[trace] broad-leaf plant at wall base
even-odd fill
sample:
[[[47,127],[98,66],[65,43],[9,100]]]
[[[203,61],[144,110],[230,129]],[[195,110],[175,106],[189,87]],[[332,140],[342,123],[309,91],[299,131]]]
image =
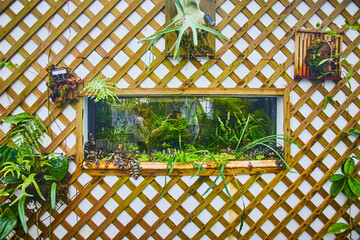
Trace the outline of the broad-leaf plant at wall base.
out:
[[[24,112],[19,114],[3,118],[3,122],[11,124],[11,128],[0,141],[0,164],[1,181],[0,196],[5,198],[0,207],[0,240],[9,235],[15,228],[21,224],[25,234],[29,232],[25,213],[26,209],[35,213],[39,211],[43,206],[50,206],[45,203],[50,201],[51,209],[55,210],[58,202],[65,202],[67,199],[68,185],[67,187],[69,162],[67,158],[57,153],[42,153],[38,141],[40,142],[44,135],[46,128],[40,118]],[[29,208],[30,205],[35,206],[35,208]]]

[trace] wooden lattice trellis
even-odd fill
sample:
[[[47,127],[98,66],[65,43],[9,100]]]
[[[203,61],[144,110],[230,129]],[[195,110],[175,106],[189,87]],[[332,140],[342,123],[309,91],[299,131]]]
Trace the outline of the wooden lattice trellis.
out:
[[[164,40],[159,41],[153,52],[156,56],[151,69],[147,70],[145,57],[147,45],[137,44],[138,40],[165,26],[164,0],[56,1],[5,0],[0,3],[0,56],[3,61],[10,61],[20,64],[18,68],[0,68],[0,119],[13,113],[23,111],[40,116],[48,127],[51,138],[46,139],[42,147],[46,151],[64,152],[68,156],[76,154],[79,161],[82,150],[82,102],[57,108],[52,103],[48,103],[45,82],[47,77],[46,68],[48,64],[69,65],[86,83],[101,73],[123,89],[118,94],[190,94],[202,92],[208,94],[269,94],[284,95],[285,122],[291,121],[284,131],[295,138],[302,148],[293,147],[289,158],[289,164],[297,173],[282,171],[276,174],[229,176],[225,179],[232,191],[233,199],[228,198],[220,181],[207,195],[202,196],[214,177],[204,176],[194,178],[177,176],[171,176],[161,198],[164,176],[149,176],[136,180],[121,176],[90,176],[72,162],[69,203],[50,213],[47,205],[42,207],[39,215],[28,213],[30,227],[37,221],[39,230],[33,226],[27,239],[37,239],[37,232],[46,239],[50,231],[52,239],[287,239],[312,239],[332,238],[325,232],[331,224],[339,220],[349,222],[349,201],[342,196],[330,197],[328,179],[350,155],[359,155],[359,137],[346,135],[343,131],[359,127],[360,57],[360,32],[345,31],[343,53],[355,66],[342,66],[347,71],[356,71],[350,81],[352,88],[343,80],[335,82],[331,81],[293,80],[294,51],[294,37],[296,29],[313,27],[318,21],[334,30],[339,30],[345,18],[350,24],[359,25],[360,2],[347,0],[289,1],[285,0],[255,1],[217,0],[216,5],[216,29],[231,38],[231,43],[218,38],[215,57],[210,59],[182,59],[178,65],[166,56]],[[355,223],[360,223],[360,202],[356,201],[351,212]],[[239,226],[243,209],[246,214],[244,229],[239,233]],[[336,100],[323,109],[326,97],[332,97]],[[0,136],[7,132],[8,126],[1,124]],[[345,239],[348,231],[336,238]],[[357,162],[356,173],[360,166]],[[49,223],[51,214],[51,230]]]

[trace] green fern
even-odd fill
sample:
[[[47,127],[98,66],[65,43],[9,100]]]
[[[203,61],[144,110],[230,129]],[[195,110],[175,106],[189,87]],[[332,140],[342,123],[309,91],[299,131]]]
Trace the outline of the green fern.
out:
[[[99,78],[103,76],[101,75],[100,75],[96,77],[83,88],[81,92],[92,99],[96,102],[100,101],[101,100],[112,100],[113,102],[120,101],[119,99],[114,92],[114,90],[118,90],[116,83],[110,82],[107,81],[111,78],[105,78],[101,79]]]
[[[14,145],[19,146],[26,142],[32,146],[34,146],[40,152],[40,148],[37,140],[44,136],[44,131],[46,131],[46,127],[42,121],[38,116],[34,116],[24,112],[22,113],[11,116],[3,117],[3,122],[11,124],[11,129],[0,142],[1,145],[7,145],[10,141]]]

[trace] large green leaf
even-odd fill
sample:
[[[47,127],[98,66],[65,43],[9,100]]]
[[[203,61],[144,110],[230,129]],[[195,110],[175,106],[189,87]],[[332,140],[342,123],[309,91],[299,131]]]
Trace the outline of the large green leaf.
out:
[[[69,167],[69,163],[68,159],[64,156],[59,156],[51,159],[50,162],[49,170],[50,174],[56,178],[59,182],[65,177],[68,171]]]
[[[347,181],[346,182],[346,183],[343,190],[344,192],[348,197],[350,199],[353,201],[356,201],[357,200],[357,196],[354,194],[349,185]]]
[[[349,177],[348,182],[350,188],[353,193],[359,197],[360,195],[360,183],[357,179],[353,177]]]
[[[355,163],[353,159],[351,158],[350,158],[345,162],[344,167],[344,174],[348,176],[354,172],[355,167]]]
[[[23,182],[22,178],[17,176],[17,175],[8,174],[2,179],[2,183],[10,184],[14,184]]]
[[[57,183],[55,182],[53,182],[51,186],[51,192],[50,197],[51,203],[51,207],[54,211],[56,208],[56,191]]]
[[[16,215],[12,209],[10,208],[6,208],[2,214],[0,216],[0,239],[4,239],[7,235],[8,236],[11,231],[16,227],[17,223],[17,219]]]
[[[339,234],[347,230],[348,228],[349,230],[349,225],[345,223],[336,223],[332,225],[331,225],[328,230],[328,233]]]
[[[25,205],[26,197],[24,196],[22,197],[21,197],[18,204],[18,208],[19,218],[22,225],[25,233],[27,234],[28,233],[28,229],[26,221],[25,209]]]
[[[332,182],[336,182],[337,181],[345,178],[345,176],[341,174],[333,174],[335,175],[331,176],[330,181]]]
[[[343,189],[345,185],[346,181],[345,177],[344,179],[339,180],[332,183],[334,184],[331,185],[330,192],[333,197],[334,196],[338,195]]]

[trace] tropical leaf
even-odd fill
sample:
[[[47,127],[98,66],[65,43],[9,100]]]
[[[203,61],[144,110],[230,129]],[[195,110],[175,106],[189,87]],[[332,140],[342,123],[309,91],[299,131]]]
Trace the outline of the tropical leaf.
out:
[[[360,182],[354,177],[349,177],[348,182],[349,186],[351,190],[356,196],[360,197]]]
[[[344,175],[340,174],[336,174],[332,176],[331,175],[330,181],[333,182],[344,179],[345,178],[346,178]]]
[[[26,197],[24,196],[22,197],[21,197],[18,204],[18,208],[19,218],[22,225],[25,233],[28,234],[28,229],[26,221],[25,209],[25,205]]]
[[[11,231],[16,227],[17,223],[17,219],[16,215],[12,209],[8,207],[8,208],[5,209],[0,216],[0,239],[3,239],[10,234]]]
[[[37,141],[41,139],[44,135],[45,130],[46,132],[46,127],[39,117],[31,115],[25,112],[11,116],[8,116],[2,119],[4,122],[12,124],[10,130],[0,144],[6,144],[12,141],[17,147],[26,142],[33,146],[40,152],[40,149]]]
[[[56,182],[53,182],[51,186],[50,195],[51,207],[54,211],[56,208],[56,189],[57,185]]]
[[[18,64],[15,64],[11,62],[8,62],[0,61],[0,68],[4,67],[3,66],[7,67],[14,68],[18,67]]]
[[[54,177],[55,177],[58,182],[60,182],[66,175],[68,171],[69,167],[69,160],[64,156],[57,156],[59,157],[51,158],[49,163],[50,165],[48,168],[50,174]]]
[[[354,194],[350,187],[348,183],[348,180],[347,182],[346,180],[345,185],[343,189],[344,192],[348,197],[350,199],[353,201],[356,201],[358,197]]]
[[[344,179],[339,180],[332,183],[330,190],[330,194],[333,196],[335,196],[339,194],[344,188],[346,181],[345,177]]]
[[[325,98],[323,110],[324,108],[325,110],[329,102],[335,103],[335,101],[332,97],[328,96]]]
[[[354,128],[349,131],[350,132],[344,131],[344,132],[349,135],[357,135],[355,134],[359,135],[360,134],[360,130],[359,130],[355,128]]]
[[[0,145],[0,171],[3,163],[8,162],[14,162],[16,159],[16,149],[14,148],[9,147],[5,145]]]
[[[349,225],[345,223],[336,223],[332,225],[331,225],[328,230],[327,232],[330,233],[335,234],[339,234],[343,232],[344,232],[349,229]]]
[[[355,168],[355,163],[353,159],[351,158],[350,158],[345,162],[344,167],[344,174],[347,176],[351,175],[354,172]]]

